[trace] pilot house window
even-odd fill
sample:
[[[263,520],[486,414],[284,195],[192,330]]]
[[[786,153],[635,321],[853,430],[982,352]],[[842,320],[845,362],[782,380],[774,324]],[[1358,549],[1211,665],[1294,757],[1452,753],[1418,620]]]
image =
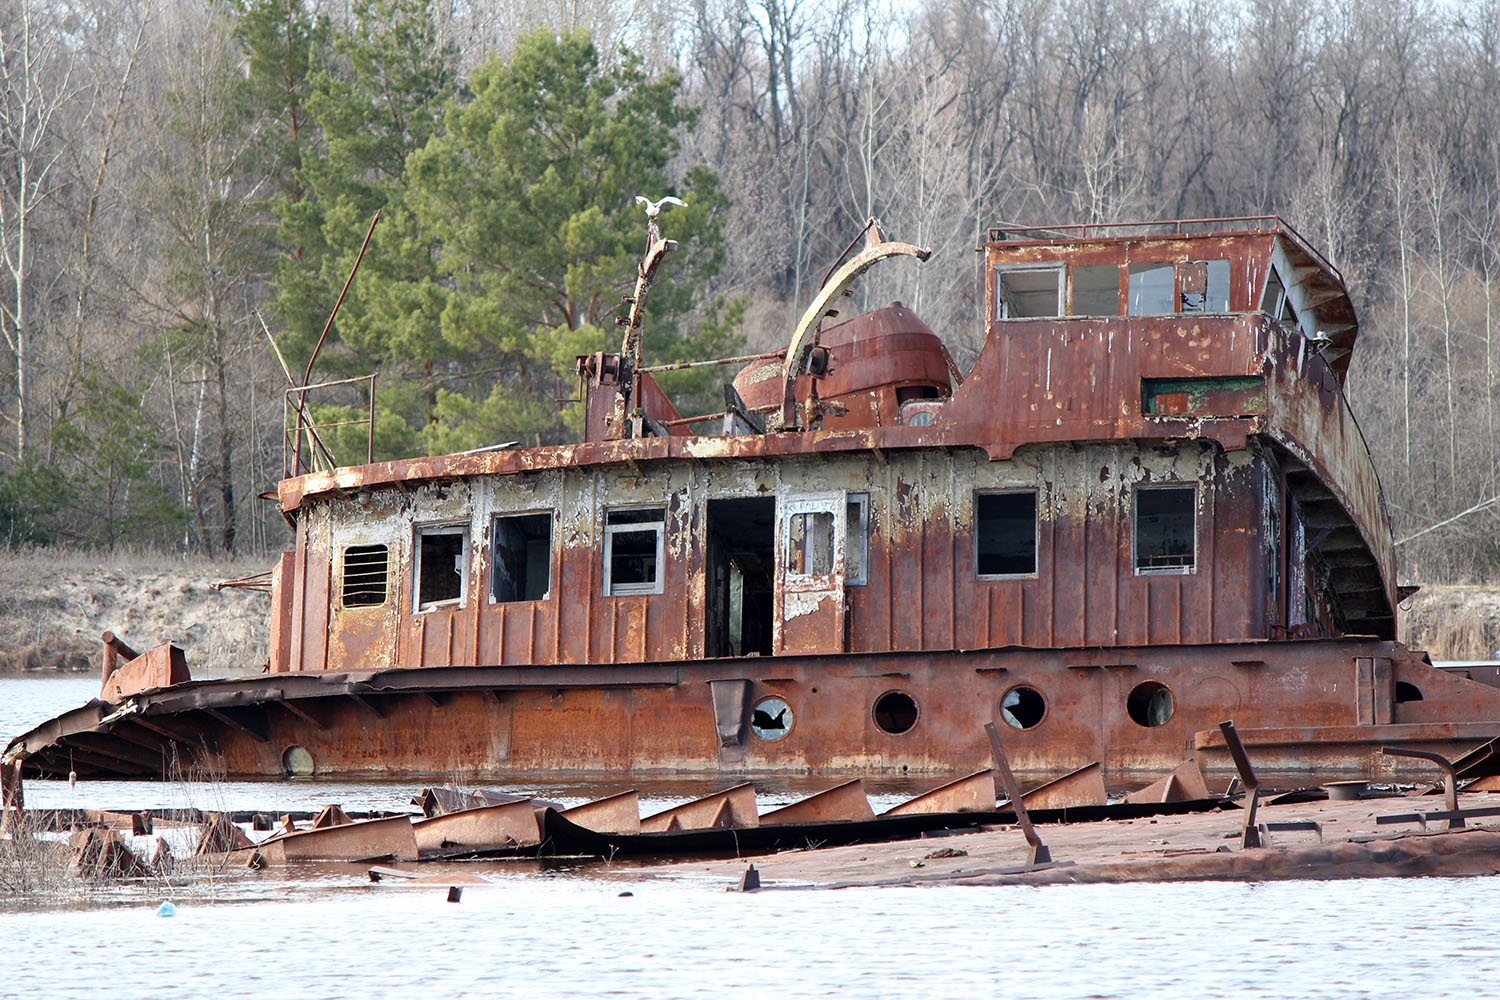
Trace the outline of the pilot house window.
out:
[[[364,607],[381,605],[386,601],[388,581],[388,547],[384,545],[353,545],[344,550],[342,574],[341,602],[344,607]]]
[[[606,511],[604,553],[604,593],[610,596],[661,593],[664,541],[665,507]]]
[[[996,319],[1004,319],[1034,317],[1055,317],[1063,315],[1063,267],[1059,264],[1010,269],[998,271],[995,278]]]
[[[416,611],[429,610],[439,605],[461,603],[466,593],[467,571],[465,553],[467,546],[467,527],[462,525],[419,526],[417,533],[416,593],[413,598]]]
[[[1163,574],[1185,574],[1193,571],[1195,564],[1195,488],[1189,487],[1144,487],[1137,489],[1135,496],[1135,572],[1140,573]]]
[[[549,596],[550,580],[552,515],[548,512],[497,516],[493,523],[492,600],[498,603],[544,600]]]
[[[1033,491],[1009,493],[976,493],[975,498],[975,559],[976,575],[981,578],[997,578],[1035,574],[1037,570],[1037,494]]]

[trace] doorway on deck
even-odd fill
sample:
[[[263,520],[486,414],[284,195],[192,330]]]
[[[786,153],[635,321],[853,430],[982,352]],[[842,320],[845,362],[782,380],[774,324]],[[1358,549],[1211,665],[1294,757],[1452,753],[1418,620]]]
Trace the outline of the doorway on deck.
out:
[[[705,651],[708,657],[771,655],[772,644],[775,498],[755,497],[707,501],[706,559],[707,612]]]

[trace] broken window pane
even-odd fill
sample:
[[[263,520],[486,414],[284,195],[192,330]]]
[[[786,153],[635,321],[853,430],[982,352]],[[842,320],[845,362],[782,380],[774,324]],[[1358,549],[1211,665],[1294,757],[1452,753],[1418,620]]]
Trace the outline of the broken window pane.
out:
[[[1072,306],[1069,314],[1077,316],[1116,316],[1120,315],[1119,300],[1119,268],[1115,265],[1073,266],[1072,271]]]
[[[1229,260],[1224,260],[1187,261],[1179,266],[1179,278],[1182,312],[1225,313],[1229,311]]]
[[[384,603],[387,597],[388,579],[388,547],[384,545],[358,545],[345,548],[342,577],[341,602],[344,607],[378,606]]]
[[[497,516],[493,523],[492,597],[496,603],[543,600],[549,596],[552,515],[548,513]]]
[[[789,522],[790,533],[788,553],[788,568],[790,573],[801,575],[821,575],[833,572],[834,560],[834,514],[826,511],[794,513]]]
[[[846,556],[845,583],[852,585],[863,585],[867,583],[867,572],[869,537],[869,494],[857,493],[847,495],[846,508]]]
[[[1193,570],[1195,562],[1195,487],[1142,487],[1136,491],[1135,544],[1135,571],[1143,573],[1153,572],[1184,573]]]
[[[1060,264],[996,272],[996,318],[1054,317],[1062,315],[1062,301],[1063,269]]]
[[[977,576],[983,578],[1034,574],[1036,570],[1037,514],[1037,497],[1034,491],[1010,493],[979,493],[975,495],[975,563]]]
[[[616,595],[662,593],[660,567],[662,557],[665,507],[617,510],[606,512],[605,543],[605,594]]]
[[[1133,264],[1129,266],[1128,311],[1131,316],[1161,315],[1174,313],[1174,295],[1175,267],[1171,262]]]
[[[418,611],[440,604],[462,602],[465,593],[466,573],[465,556],[467,529],[463,525],[424,526],[417,529],[418,538],[415,606]]]

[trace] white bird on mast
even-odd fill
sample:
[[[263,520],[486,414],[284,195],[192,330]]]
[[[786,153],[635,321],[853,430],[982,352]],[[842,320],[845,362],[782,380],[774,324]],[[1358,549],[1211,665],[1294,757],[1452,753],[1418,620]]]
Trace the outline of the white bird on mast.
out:
[[[668,196],[654,202],[643,196],[638,195],[634,198],[636,203],[644,205],[648,219],[654,219],[659,216],[661,209],[664,205],[672,205],[687,207],[685,202],[675,197]]]

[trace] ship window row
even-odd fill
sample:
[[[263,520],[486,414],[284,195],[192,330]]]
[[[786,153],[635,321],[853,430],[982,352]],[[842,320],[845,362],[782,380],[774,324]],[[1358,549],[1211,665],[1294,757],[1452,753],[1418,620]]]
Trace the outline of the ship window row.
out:
[[[1177,575],[1193,573],[1196,561],[1196,490],[1193,486],[1139,486],[1134,493],[1132,532],[1133,571],[1138,575]],[[975,494],[974,564],[977,579],[988,580],[1029,577],[1037,575],[1039,521],[1036,491],[982,491]]]
[[[995,319],[1066,317],[1113,317],[1122,315],[1141,316],[1228,312],[1230,308],[1230,262],[1226,259],[1169,262],[1142,262],[1123,265],[1074,265],[1059,263],[1031,264],[998,268],[995,273]]]
[[[974,563],[976,578],[986,580],[1034,577],[1038,571],[1039,528],[1038,495],[1035,490],[977,491],[974,498]],[[1193,486],[1142,486],[1135,489],[1132,541],[1134,571],[1138,574],[1186,574],[1195,570],[1196,490]],[[666,506],[618,508],[605,511],[603,550],[603,593],[608,596],[647,595],[664,593]],[[495,515],[492,521],[493,554],[489,595],[495,604],[545,600],[552,596],[552,512]],[[468,525],[458,524],[418,525],[415,530],[413,610],[419,613],[465,602],[469,590]],[[785,520],[787,573],[800,576],[826,575],[835,571],[839,526],[830,510],[793,511]],[[343,608],[383,606],[389,594],[389,547],[382,544],[349,545],[343,552],[340,597]],[[869,494],[849,494],[845,504],[844,584],[861,585],[868,583]]]

